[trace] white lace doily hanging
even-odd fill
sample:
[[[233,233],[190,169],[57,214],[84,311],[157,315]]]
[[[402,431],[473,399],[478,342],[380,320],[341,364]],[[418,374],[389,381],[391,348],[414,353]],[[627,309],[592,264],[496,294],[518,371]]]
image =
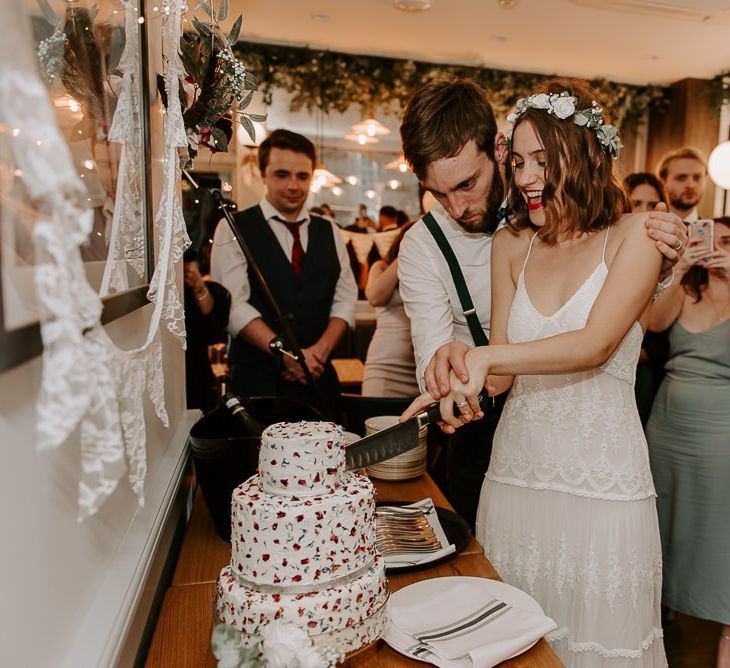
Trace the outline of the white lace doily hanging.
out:
[[[171,0],[163,17],[163,49],[166,64],[165,81],[171,108],[166,115],[164,185],[155,221],[158,234],[158,257],[147,297],[155,304],[144,345],[132,351],[119,350],[100,325],[101,299],[88,283],[79,249],[91,230],[92,213],[87,204],[86,191],[77,174],[68,147],[57,126],[46,89],[35,72],[29,27],[21,0],[8,0],[0,4],[0,19],[4,25],[16,26],[0,44],[0,124],[12,130],[11,152],[39,218],[33,232],[36,251],[35,279],[40,313],[43,344],[43,371],[38,403],[39,449],[59,447],[80,424],[82,468],[79,485],[79,520],[83,520],[98,511],[126,473],[140,504],[144,503],[146,456],[143,396],[148,395],[160,420],[167,426],[159,323],[163,318],[169,331],[185,343],[184,316],[174,278],[174,268],[189,243],[177,193],[179,178],[177,147],[186,143],[178,95],[178,77],[182,70],[177,53],[181,29],[181,0]],[[137,30],[129,31],[130,8],[127,4],[127,48],[121,63],[124,73],[120,105],[130,117],[115,116],[111,134],[123,147],[121,199],[115,208],[116,236],[111,240],[114,259],[105,282],[105,293],[124,285],[117,265],[124,265],[125,249],[136,233],[135,188],[132,129],[139,119],[139,107],[130,78],[137,74]]]
[[[125,12],[125,46],[119,64],[122,75],[119,95],[108,137],[108,141],[122,144],[120,157],[108,254],[99,292],[102,297],[110,293],[129,289],[127,265],[131,267],[139,278],[143,277],[145,265],[144,256],[145,237],[143,196],[144,188],[142,137],[142,123],[140,97],[139,64],[139,31],[138,16],[131,2],[124,2]]]

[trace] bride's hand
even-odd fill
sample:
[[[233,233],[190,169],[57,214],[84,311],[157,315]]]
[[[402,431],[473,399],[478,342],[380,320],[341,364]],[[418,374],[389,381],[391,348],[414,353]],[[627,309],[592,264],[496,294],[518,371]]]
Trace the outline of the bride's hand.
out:
[[[439,400],[442,421],[438,423],[446,433],[453,433],[455,429],[475,419],[481,418],[483,414],[478,402],[478,396],[485,386],[488,373],[487,348],[477,348],[469,351],[464,358],[469,374],[469,381],[464,383],[457,378],[452,371],[450,379],[450,392]],[[430,393],[425,392],[412,403],[401,416],[400,421],[402,422],[421,412],[429,406],[435,403]],[[459,416],[454,416],[454,405],[458,406]]]

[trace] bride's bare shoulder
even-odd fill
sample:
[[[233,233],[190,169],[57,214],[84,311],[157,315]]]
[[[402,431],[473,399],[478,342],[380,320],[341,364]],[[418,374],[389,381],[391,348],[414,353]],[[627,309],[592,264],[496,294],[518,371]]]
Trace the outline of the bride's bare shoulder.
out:
[[[620,248],[646,248],[647,250],[655,246],[654,240],[648,236],[646,224],[648,213],[644,212],[624,214],[611,228],[607,251],[607,259],[610,265]]]
[[[516,230],[506,225],[495,233],[493,241],[493,247],[496,252],[503,253],[510,256],[521,256],[525,254],[529,245],[531,239],[535,231],[529,228]]]
[[[612,227],[616,236],[622,240],[635,235],[639,235],[640,232],[646,235],[646,222],[649,214],[645,212],[625,213]]]

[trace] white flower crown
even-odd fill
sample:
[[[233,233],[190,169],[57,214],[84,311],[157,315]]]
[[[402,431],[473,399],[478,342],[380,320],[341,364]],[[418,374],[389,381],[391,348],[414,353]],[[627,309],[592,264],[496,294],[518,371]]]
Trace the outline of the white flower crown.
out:
[[[591,106],[586,109],[576,110],[578,99],[565,90],[559,94],[550,94],[542,93],[519,99],[516,104],[516,110],[507,116],[507,121],[513,124],[530,108],[544,110],[562,120],[572,117],[576,125],[592,129],[596,135],[604,151],[616,158],[623,147],[619,139],[617,127],[603,122],[602,109],[595,100],[591,102]]]

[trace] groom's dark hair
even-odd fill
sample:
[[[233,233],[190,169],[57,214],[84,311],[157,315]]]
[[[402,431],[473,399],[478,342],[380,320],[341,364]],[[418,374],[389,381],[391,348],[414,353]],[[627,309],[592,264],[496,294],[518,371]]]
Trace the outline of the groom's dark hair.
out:
[[[470,140],[494,162],[494,141],[498,130],[494,113],[484,90],[473,81],[466,79],[441,79],[430,82],[417,91],[407,105],[400,128],[404,157],[419,180],[423,181],[429,165],[438,160],[455,156]]]

